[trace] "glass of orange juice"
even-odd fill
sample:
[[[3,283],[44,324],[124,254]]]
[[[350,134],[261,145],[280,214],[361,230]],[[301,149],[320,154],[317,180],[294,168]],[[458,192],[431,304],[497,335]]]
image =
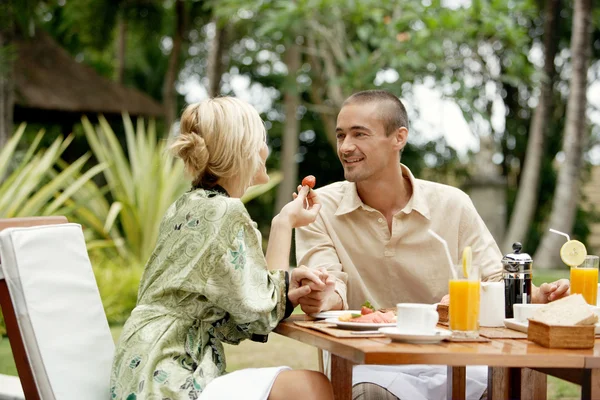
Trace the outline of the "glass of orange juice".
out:
[[[450,297],[449,314],[449,324],[454,336],[462,337],[477,338],[479,334],[480,287],[480,278],[478,274],[472,274],[472,276],[449,280],[449,293]]]
[[[570,294],[581,294],[588,304],[595,306],[597,302],[598,286],[599,257],[594,255],[587,255],[583,263],[577,266],[572,266],[570,270]]]

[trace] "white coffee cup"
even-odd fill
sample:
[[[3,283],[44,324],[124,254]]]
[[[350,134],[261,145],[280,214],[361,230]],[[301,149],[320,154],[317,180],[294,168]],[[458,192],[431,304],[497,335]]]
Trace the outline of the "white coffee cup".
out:
[[[439,315],[435,304],[405,303],[399,303],[397,306],[397,326],[398,330],[406,332],[427,333],[434,332],[439,319]]]
[[[518,303],[513,305],[513,309],[514,319],[519,322],[525,322],[534,315],[535,311],[544,305],[542,304],[529,304],[531,303],[525,304]]]
[[[481,282],[480,301],[479,325],[483,327],[504,327],[505,311],[505,304],[504,293],[505,289],[504,282]]]

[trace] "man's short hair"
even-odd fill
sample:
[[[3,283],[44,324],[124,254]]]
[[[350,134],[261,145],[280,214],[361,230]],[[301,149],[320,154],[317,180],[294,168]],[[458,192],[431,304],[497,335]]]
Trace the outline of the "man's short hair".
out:
[[[409,123],[407,113],[403,104],[398,97],[387,91],[383,90],[367,90],[365,91],[357,92],[345,100],[342,107],[349,104],[360,104],[376,102],[382,103],[382,107],[380,109],[380,118],[382,119],[384,126],[386,135],[389,135],[401,127],[409,128]]]

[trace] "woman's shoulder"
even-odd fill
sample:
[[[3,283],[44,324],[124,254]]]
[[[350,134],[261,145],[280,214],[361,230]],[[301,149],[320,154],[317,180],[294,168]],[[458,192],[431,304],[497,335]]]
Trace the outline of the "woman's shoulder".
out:
[[[187,220],[191,215],[208,222],[222,222],[234,220],[251,220],[243,202],[238,198],[232,198],[209,190],[197,189],[184,194],[180,200],[178,208],[178,214],[185,215]]]

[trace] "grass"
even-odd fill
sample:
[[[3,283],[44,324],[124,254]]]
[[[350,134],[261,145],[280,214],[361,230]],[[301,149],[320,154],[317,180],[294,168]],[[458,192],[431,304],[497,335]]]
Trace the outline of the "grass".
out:
[[[0,337],[0,374],[8,375],[12,375],[14,376],[18,375],[16,369],[13,358],[11,349],[7,337]]]
[[[534,271],[532,280],[533,284],[538,286],[545,282],[553,282],[559,279],[569,279],[569,275],[570,273],[569,269],[544,270],[536,270],[534,264]]]
[[[228,365],[227,370],[232,371],[239,369],[259,366],[264,367],[286,365],[296,369],[318,369],[316,348],[276,334],[271,334],[267,343],[263,344],[249,341],[245,341],[236,346],[230,345],[225,345],[226,357]],[[548,400],[558,399],[566,400],[571,399],[579,399],[581,395],[581,390],[579,386],[553,377],[548,377]],[[0,338],[0,374],[17,375],[8,340]],[[569,270],[545,271],[536,270],[533,279],[534,284],[539,285],[544,282],[552,282],[558,279],[568,278]],[[121,326],[115,326],[110,328],[114,339],[117,340],[121,331]]]

